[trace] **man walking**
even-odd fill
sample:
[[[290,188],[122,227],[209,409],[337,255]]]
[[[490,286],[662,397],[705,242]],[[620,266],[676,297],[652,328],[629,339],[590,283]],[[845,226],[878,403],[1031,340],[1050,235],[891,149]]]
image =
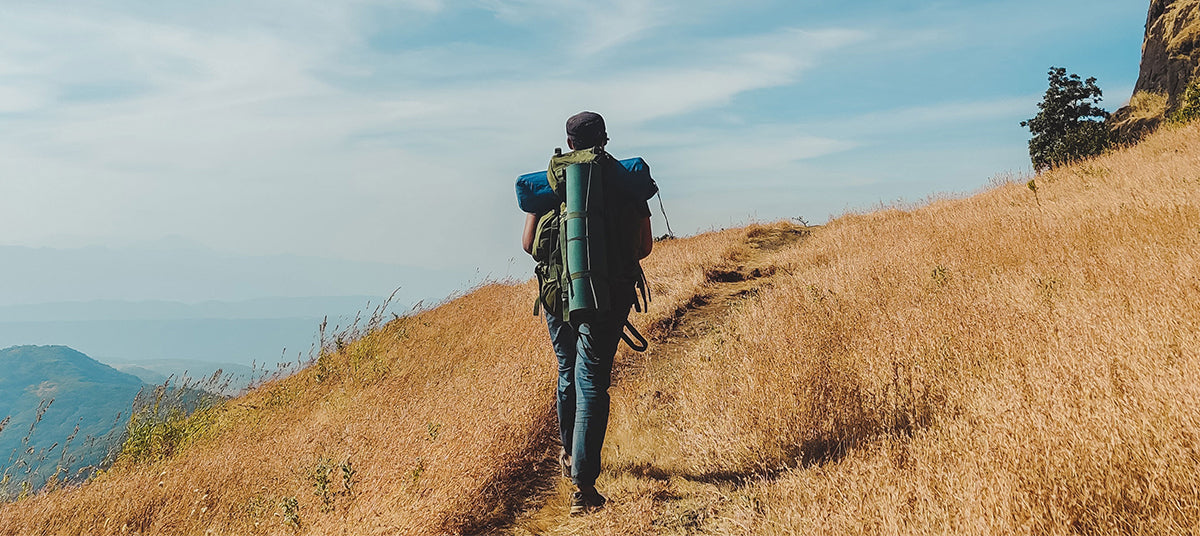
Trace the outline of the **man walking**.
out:
[[[608,248],[608,307],[582,320],[574,318],[566,321],[547,310],[544,315],[554,351],[558,358],[557,407],[562,448],[560,460],[564,476],[572,479],[578,490],[572,496],[571,515],[579,515],[603,506],[607,499],[596,490],[595,483],[600,471],[602,447],[608,422],[610,401],[608,391],[611,381],[613,361],[630,309],[637,298],[636,284],[643,279],[639,262],[649,254],[653,245],[649,209],[645,199],[623,196],[620,188],[607,188],[605,192],[606,243]],[[568,119],[566,124],[567,146],[575,152],[587,150],[601,153],[608,140],[604,119],[594,112],[581,112]],[[522,240],[526,252],[533,253],[534,241],[541,214],[527,214]],[[602,153],[601,174],[609,181],[627,171],[612,157]],[[646,181],[656,190],[646,172]]]

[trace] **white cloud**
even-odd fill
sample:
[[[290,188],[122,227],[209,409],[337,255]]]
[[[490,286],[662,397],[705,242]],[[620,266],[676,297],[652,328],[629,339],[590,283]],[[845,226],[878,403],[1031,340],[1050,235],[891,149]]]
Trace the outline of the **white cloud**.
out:
[[[0,86],[0,115],[35,111],[45,106],[52,99],[47,90],[34,84],[22,83],[8,83]]]
[[[500,129],[515,124],[548,121],[559,124],[566,114],[592,107],[631,125],[688,113],[722,104],[747,91],[795,83],[805,70],[819,62],[823,54],[865,38],[862,33],[845,30],[805,31],[790,29],[761,36],[710,41],[692,49],[688,57],[664,63],[653,62],[620,68],[604,67],[593,70],[542,66],[545,74],[531,73],[523,79],[484,83],[474,81],[460,86],[438,87],[412,92],[404,97],[421,104],[412,108],[426,113],[427,126],[460,129],[485,117]]]
[[[750,129],[738,132],[712,132],[712,136],[720,136],[721,142],[683,146],[673,151],[668,151],[663,155],[666,160],[679,163],[678,172],[689,177],[723,180],[734,174],[779,173],[800,161],[849,150],[856,146],[852,142],[803,134],[777,127]]]
[[[495,268],[519,253],[514,242],[520,221],[511,192],[514,175],[539,168],[562,138],[564,118],[585,108],[600,111],[608,118],[614,153],[646,155],[670,201],[687,195],[689,203],[675,209],[677,231],[687,232],[758,210],[763,214],[819,213],[823,203],[846,204],[845,190],[873,195],[899,174],[919,176],[927,163],[953,157],[975,165],[978,155],[917,147],[920,157],[880,157],[875,150],[909,151],[922,140],[1017,126],[1012,120],[1032,116],[1038,95],[983,99],[923,79],[928,53],[950,50],[975,31],[1000,36],[1016,23],[995,25],[967,2],[873,10],[866,16],[812,3],[618,0],[606,4],[576,0],[478,0],[474,2],[355,0],[219,0],[200,2],[75,1],[7,4],[0,25],[0,242],[45,246],[52,237],[71,237],[73,244],[139,240],[175,233],[223,250],[265,254],[286,252],[368,260]],[[814,94],[813,87],[836,92],[829,101],[871,113],[839,112]],[[815,184],[843,195],[831,202],[810,193]],[[856,29],[833,27],[819,20],[852,21]],[[1003,39],[967,39],[981,48]],[[851,180],[869,181],[873,189],[845,185]],[[978,65],[996,65],[997,57],[979,57]],[[830,117],[820,121],[786,118]]]
[[[612,0],[608,2],[597,2],[586,0],[478,0],[480,6],[491,11],[500,21],[556,36],[555,41],[574,58],[588,58],[609,53],[615,49],[642,43],[660,29],[726,10],[736,10],[746,5],[748,0],[741,2],[742,6],[731,6],[726,2],[707,0]]]
[[[1028,95],[1016,97],[1003,97],[992,99],[943,103],[932,105],[902,107],[848,117],[809,126],[815,129],[843,133],[861,132],[862,137],[877,137],[883,134],[892,134],[900,132],[912,132],[955,124],[978,122],[1016,117],[1026,114],[1033,116],[1040,96]]]
[[[827,53],[866,37],[859,32],[782,30],[756,36],[716,40],[655,55],[634,51],[581,65],[509,59],[515,51],[452,43],[384,54],[363,48],[371,24],[353,4],[313,2],[310,10],[286,3],[222,4],[210,10],[192,6],[187,14],[92,11],[71,16],[46,8],[17,9],[0,23],[0,68],[21,83],[0,83],[12,96],[7,106],[39,112],[13,121],[0,134],[0,161],[7,195],[0,197],[0,243],[40,244],[53,237],[136,240],[177,233],[222,249],[260,253],[292,252],[395,262],[490,264],[474,257],[503,258],[511,251],[508,228],[469,233],[469,219],[445,216],[458,212],[498,221],[514,216],[511,178],[540,164],[561,136],[566,116],[585,108],[603,111],[625,146],[656,136],[652,122],[718,107],[750,91],[795,83]],[[731,156],[757,150],[751,161],[765,163],[837,150],[839,142],[799,133],[768,140],[749,133],[740,145],[693,139],[694,145],[663,146],[665,162],[678,149],[681,161],[698,161],[700,153]],[[668,21],[650,2],[628,1],[590,20],[576,53],[613,51],[644,37],[647,30]],[[63,99],[75,86],[125,89],[124,93],[93,98]],[[448,250],[439,232],[476,241]],[[411,2],[406,8],[433,11],[446,8],[438,2]],[[220,10],[237,13],[234,23],[221,24]],[[720,162],[700,166],[715,173]]]

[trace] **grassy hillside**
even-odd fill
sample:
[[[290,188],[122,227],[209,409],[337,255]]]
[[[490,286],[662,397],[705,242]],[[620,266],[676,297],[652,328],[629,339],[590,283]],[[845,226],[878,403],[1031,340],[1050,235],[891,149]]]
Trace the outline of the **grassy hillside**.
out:
[[[193,419],[183,452],[168,460],[151,463],[122,462],[86,486],[0,507],[0,532],[75,534],[146,532],[162,534],[217,533],[241,534],[340,533],[427,533],[471,531],[504,519],[519,499],[530,469],[545,456],[554,433],[552,383],[556,367],[541,321],[531,315],[535,289],[529,284],[512,285],[492,284],[426,313],[394,321],[359,341],[325,357],[297,375],[268,384],[224,406]],[[697,292],[707,267],[720,262],[726,249],[734,247],[743,231],[727,231],[663,245],[650,266],[655,282],[654,312],[638,319],[650,332]]]
[[[0,506],[0,533],[309,534],[553,533],[562,534],[764,534],[1055,533],[1168,534],[1200,531],[1200,339],[1200,125],[1158,132],[1136,147],[1039,176],[1032,185],[1005,182],[975,196],[840,218],[808,235],[785,224],[726,231],[658,244],[647,266],[656,296],[650,312],[637,320],[654,339],[651,354],[621,353],[602,488],[613,501],[602,513],[567,520],[565,488],[552,474],[554,361],[541,322],[531,316],[533,286],[492,284],[419,316],[396,320],[305,370],[194,418],[182,452],[160,462],[125,461],[86,486]]]
[[[622,387],[610,463],[619,469],[598,485],[624,499],[602,514],[568,522],[535,510],[519,528],[527,532],[629,534],[697,532],[727,534],[1192,534],[1200,530],[1200,339],[1200,124],[1161,132],[1134,148],[1038,176],[1032,184],[1007,183],[967,199],[935,201],[916,210],[888,210],[836,219],[805,242],[754,261],[776,273],[667,364]],[[546,509],[563,502],[561,489]]]

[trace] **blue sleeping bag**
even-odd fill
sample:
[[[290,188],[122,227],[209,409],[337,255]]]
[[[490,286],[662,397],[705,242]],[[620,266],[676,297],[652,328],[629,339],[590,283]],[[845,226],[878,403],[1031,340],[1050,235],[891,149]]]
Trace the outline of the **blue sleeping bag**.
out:
[[[659,191],[651,176],[648,164],[640,156],[619,161],[616,175],[610,179],[606,178],[606,184],[614,188],[623,196],[641,201],[647,200]],[[547,170],[521,175],[516,182],[516,189],[518,204],[521,210],[528,213],[540,214],[560,206],[562,201],[552,190],[547,180]]]

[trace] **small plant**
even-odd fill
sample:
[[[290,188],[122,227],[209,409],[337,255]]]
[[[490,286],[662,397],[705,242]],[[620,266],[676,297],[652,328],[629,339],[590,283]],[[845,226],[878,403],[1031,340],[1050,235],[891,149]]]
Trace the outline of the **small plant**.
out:
[[[308,473],[308,479],[314,488],[314,495],[321,499],[321,512],[333,511],[336,498],[336,494],[330,490],[331,473],[334,467],[332,460],[327,457],[322,457]]]
[[[412,482],[415,483],[419,480],[425,469],[425,464],[423,458],[419,457],[416,460],[416,465],[411,471],[409,476]]]
[[[441,423],[433,422],[429,422],[427,425],[427,441],[436,441],[441,427]]]
[[[1187,86],[1181,99],[1179,106],[1170,116],[1170,120],[1175,123],[1188,123],[1200,117],[1200,76],[1196,76]]]
[[[1026,186],[1029,190],[1033,192],[1035,199],[1036,204],[1040,207],[1040,200],[1038,196],[1038,188],[1036,180],[1032,179],[1027,182]]]
[[[354,479],[356,472],[348,458],[339,465],[342,473],[344,493],[349,497],[353,497],[353,486],[355,482]]]
[[[29,498],[32,494],[33,490],[32,485],[27,481],[22,481],[20,485],[20,491],[16,499],[19,501]]]
[[[291,496],[282,498],[280,503],[280,507],[282,514],[284,524],[292,527],[297,530],[301,527],[301,522],[299,514],[299,505],[296,497]]]
[[[325,456],[321,456],[314,466],[307,471],[307,478],[314,489],[314,493],[321,501],[321,512],[334,511],[338,496],[352,497],[356,472],[349,458],[339,463],[334,462],[332,458]],[[334,489],[336,485],[335,480],[340,472],[341,479],[341,489]]]
[[[317,359],[315,364],[316,374],[316,382],[321,383],[329,379],[333,376],[334,372],[330,364],[331,358],[330,354],[326,353],[322,353]]]
[[[944,287],[948,281],[949,275],[948,271],[945,267],[938,265],[931,271],[931,278],[938,287]]]

